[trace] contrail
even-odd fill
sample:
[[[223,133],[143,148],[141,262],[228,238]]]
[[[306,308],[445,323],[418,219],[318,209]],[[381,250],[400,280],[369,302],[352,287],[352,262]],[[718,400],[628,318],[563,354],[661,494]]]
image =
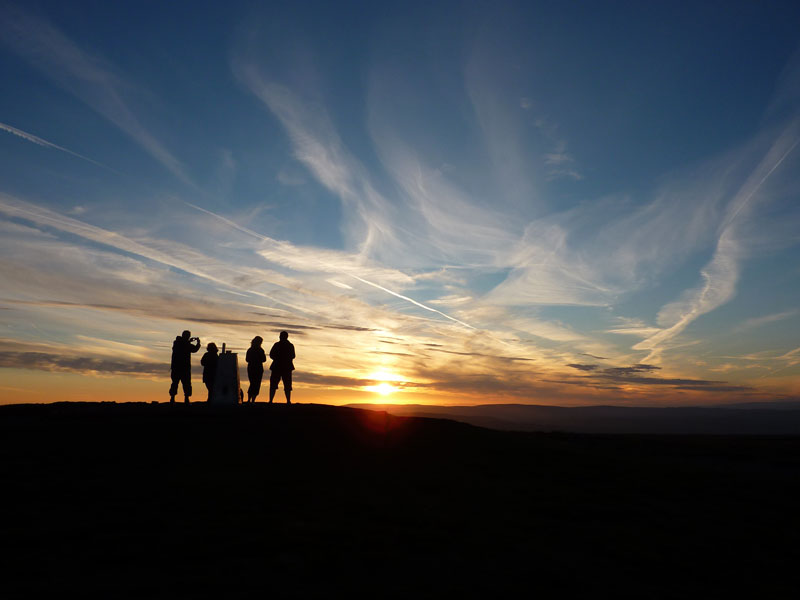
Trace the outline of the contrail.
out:
[[[423,304],[411,298],[393,291],[380,285],[362,278],[346,271],[326,265],[331,267],[333,271],[353,278],[367,285],[371,286],[426,310],[437,314],[447,319],[470,329],[477,330],[476,328],[443,312]],[[244,227],[224,217],[206,209],[184,201],[186,205],[215,218],[242,232],[250,235],[264,241],[274,242],[275,240]]]
[[[476,328],[445,313],[436,309],[429,307],[411,298],[398,293],[379,285],[352,274],[348,273],[343,273],[363,283],[381,290],[394,296],[407,301],[428,311],[433,312],[454,322],[471,329],[477,330]]]
[[[58,229],[81,237],[96,242],[178,269],[220,285],[233,287],[233,283],[220,278],[178,258],[171,257],[168,253],[155,249],[115,232],[107,230],[38,206],[22,201],[17,201],[0,192],[0,212]],[[255,290],[246,291],[301,312],[314,312],[287,303]]]
[[[85,156],[58,145],[43,139],[37,136],[0,122],[0,129],[33,143],[41,146],[58,150],[69,154],[107,170],[121,175],[121,173],[105,165]]]
[[[798,138],[783,154],[762,178],[755,186],[753,190],[745,197],[735,209],[728,219],[726,219],[727,223],[734,221],[743,208],[747,205],[761,187],[772,174],[784,161],[800,142],[800,138]]]

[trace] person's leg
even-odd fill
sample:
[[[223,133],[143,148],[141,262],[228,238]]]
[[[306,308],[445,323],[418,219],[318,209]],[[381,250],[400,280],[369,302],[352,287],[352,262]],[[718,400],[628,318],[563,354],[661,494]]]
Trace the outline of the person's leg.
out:
[[[270,375],[269,403],[272,403],[274,398],[275,393],[277,390],[280,379],[280,372],[276,371],[272,371]]]
[[[289,371],[283,374],[284,393],[287,401],[287,404],[291,404],[292,378],[292,373],[293,372]]]
[[[183,375],[182,382],[185,398],[185,403],[189,403],[192,393],[191,378],[189,371]]]
[[[179,374],[172,370],[171,375],[171,385],[169,390],[170,400],[171,403],[174,403],[177,392],[178,384],[180,380]]]
[[[259,394],[263,376],[263,369],[262,371],[255,373],[254,380],[253,392],[252,397],[252,402],[255,402],[257,397]]]
[[[207,399],[207,403],[211,401],[211,395],[213,387],[213,382],[209,381],[206,381],[205,384],[207,388],[208,395]]]

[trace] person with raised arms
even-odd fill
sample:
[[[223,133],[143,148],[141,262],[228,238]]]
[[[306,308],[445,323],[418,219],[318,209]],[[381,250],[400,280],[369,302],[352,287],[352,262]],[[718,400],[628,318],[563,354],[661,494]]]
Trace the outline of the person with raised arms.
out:
[[[191,354],[197,352],[200,347],[200,339],[196,337],[191,337],[191,332],[186,330],[174,340],[172,348],[171,369],[171,378],[172,382],[169,390],[170,402],[174,403],[177,392],[179,381],[182,385],[185,397],[185,401],[187,404],[192,394],[191,377]]]

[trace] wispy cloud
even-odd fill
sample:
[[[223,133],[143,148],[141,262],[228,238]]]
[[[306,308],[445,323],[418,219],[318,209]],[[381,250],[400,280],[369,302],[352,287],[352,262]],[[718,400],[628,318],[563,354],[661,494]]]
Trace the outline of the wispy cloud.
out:
[[[663,329],[634,346],[637,350],[650,350],[645,362],[657,359],[667,343],[682,332],[699,317],[726,303],[734,296],[740,270],[740,262],[747,256],[747,250],[737,234],[741,221],[746,220],[755,204],[762,200],[760,194],[762,187],[793,151],[800,140],[797,120],[783,130],[730,202],[720,227],[720,232],[712,260],[702,269],[703,285],[686,292],[683,299],[665,306],[659,314],[659,323],[663,325]]]
[[[538,123],[552,141],[553,147],[550,152],[545,153],[544,158],[544,162],[548,169],[548,179],[555,179],[565,177],[575,180],[579,180],[583,179],[583,175],[576,170],[574,157],[567,150],[567,142],[562,138],[557,137],[556,128],[548,123],[544,120],[540,119]]]
[[[0,368],[19,368],[49,371],[59,371],[83,373],[92,373],[102,375],[122,374],[133,375],[160,375],[164,373],[165,367],[163,363],[108,359],[83,356],[68,356],[38,352],[12,352],[0,351]]]
[[[622,335],[632,335],[647,338],[661,331],[661,329],[656,327],[629,327],[625,328],[619,328],[606,330],[607,333]]]
[[[350,335],[366,336],[364,343],[375,334],[396,329],[404,330],[407,341],[434,324],[389,307],[371,306],[366,300],[374,301],[368,291],[375,290],[432,313],[452,323],[459,320],[355,275],[350,275],[351,280],[358,283],[363,301],[353,297],[354,286],[347,286],[347,295],[333,293],[336,288],[313,276],[305,280],[299,275],[310,272],[308,267],[291,277],[266,269],[222,262],[174,242],[150,239],[133,239],[4,195],[0,200],[0,211],[15,219],[23,219],[51,231],[66,233],[123,253],[114,254],[88,246],[83,248],[55,239],[40,231],[11,224],[19,230],[17,237],[6,240],[21,258],[13,263],[0,263],[0,270],[8,287],[6,305],[19,313],[20,309],[35,315],[47,311],[57,322],[71,318],[74,327],[84,319],[88,328],[98,327],[105,319],[91,318],[91,314],[114,314],[117,322],[153,321],[178,323],[196,323],[210,327],[229,340],[242,336],[242,329],[285,329],[299,334],[313,332],[323,354],[346,331]],[[229,296],[208,296],[205,287],[210,284],[214,290],[222,286],[235,292],[240,297],[268,299],[267,306],[261,308],[254,302],[232,301]],[[176,277],[161,266],[178,269],[187,275]]]
[[[800,314],[800,310],[788,310],[790,311],[785,311],[748,319],[734,329],[739,332],[760,327],[767,324],[772,323],[790,318]]]
[[[664,378],[651,375],[661,369],[657,366],[646,364],[637,364],[626,367],[602,367],[592,364],[568,364],[569,367],[589,374],[571,383],[574,385],[592,385],[592,382],[611,383],[624,386],[652,386],[709,393],[731,392],[740,393],[752,392],[756,390],[748,386],[733,385],[723,381],[686,378]]]
[[[403,300],[427,311],[434,313],[460,325],[473,329],[471,325],[434,308],[365,278],[370,277],[380,280],[387,280],[407,285],[413,282],[412,278],[398,271],[369,266],[362,255],[352,255],[344,252],[320,249],[306,249],[284,242],[279,242],[242,227],[205,209],[189,205],[205,213],[228,222],[233,226],[254,236],[268,243],[269,247],[260,249],[259,254],[272,262],[286,266],[298,271],[334,273],[348,276],[355,280]],[[353,288],[337,281],[334,285],[348,289]]]
[[[41,18],[12,5],[3,5],[4,18],[0,22],[0,39],[56,83],[74,95],[127,134],[160,163],[185,183],[193,184],[183,165],[142,122],[129,97],[136,86],[126,78],[106,59],[86,52],[54,25]]]
[[[364,168],[346,149],[324,109],[297,94],[287,87],[266,77],[256,62],[251,57],[239,56],[233,60],[233,71],[241,83],[262,102],[284,127],[292,143],[294,155],[322,185],[338,196],[345,206],[348,216],[356,218],[344,223],[344,231],[349,243],[365,255],[369,255],[385,244],[393,244],[395,236],[392,220],[396,208],[381,194],[376,190]]]
[[[497,197],[494,203],[505,208],[526,205],[532,210],[532,214],[538,216],[546,209],[547,201],[540,190],[543,164],[537,165],[532,159],[532,151],[540,145],[530,143],[525,134],[531,113],[535,113],[535,102],[528,96],[521,98],[507,90],[514,87],[514,77],[503,68],[508,58],[501,50],[487,40],[480,40],[470,51],[463,68],[464,86],[476,120],[472,126],[477,126],[490,165]]]

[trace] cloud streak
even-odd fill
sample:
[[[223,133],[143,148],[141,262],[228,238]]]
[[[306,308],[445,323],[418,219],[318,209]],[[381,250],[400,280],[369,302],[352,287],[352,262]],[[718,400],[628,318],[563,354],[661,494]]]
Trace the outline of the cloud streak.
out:
[[[112,172],[119,174],[119,172],[90,158],[68,149],[43,139],[39,137],[6,124],[0,122],[0,129],[40,146],[58,150],[66,153]]]
[[[292,143],[294,155],[323,186],[338,196],[346,208],[357,219],[344,223],[344,232],[349,243],[358,248],[359,252],[366,256],[384,244],[394,244],[394,229],[391,224],[391,219],[395,212],[393,205],[375,189],[363,167],[345,148],[334,128],[325,110],[300,97],[286,86],[266,78],[257,64],[251,58],[240,56],[233,60],[232,67],[235,75],[245,88],[258,98],[279,121],[285,129]]]
[[[731,201],[720,228],[721,230],[712,259],[700,272],[704,282],[698,288],[686,292],[682,300],[665,306],[659,315],[659,322],[668,326],[635,345],[633,349],[650,351],[645,361],[655,360],[671,340],[681,333],[696,319],[726,303],[734,296],[740,271],[740,262],[747,256],[747,250],[737,235],[740,222],[748,217],[754,203],[759,201],[759,193],[766,182],[795,149],[800,141],[798,134],[798,122],[795,121],[781,133]]]
[[[226,218],[200,207],[187,203],[190,207],[223,221],[236,229],[249,234],[268,244],[268,248],[259,249],[259,254],[270,261],[301,271],[320,271],[345,275],[355,280],[398,298],[425,310],[436,314],[458,324],[471,329],[476,328],[443,312],[367,279],[356,273],[360,273],[380,279],[389,279],[397,283],[408,284],[413,283],[413,279],[399,271],[380,269],[366,265],[363,256],[355,256],[333,250],[310,249],[306,250],[285,242],[276,241],[239,225]],[[337,287],[352,288],[336,281]]]
[[[0,22],[0,39],[57,84],[78,98],[95,111],[127,134],[148,153],[183,182],[194,186],[183,164],[142,123],[128,96],[136,87],[105,59],[82,50],[78,45],[52,24],[17,7],[5,5],[3,9],[4,17]]]

